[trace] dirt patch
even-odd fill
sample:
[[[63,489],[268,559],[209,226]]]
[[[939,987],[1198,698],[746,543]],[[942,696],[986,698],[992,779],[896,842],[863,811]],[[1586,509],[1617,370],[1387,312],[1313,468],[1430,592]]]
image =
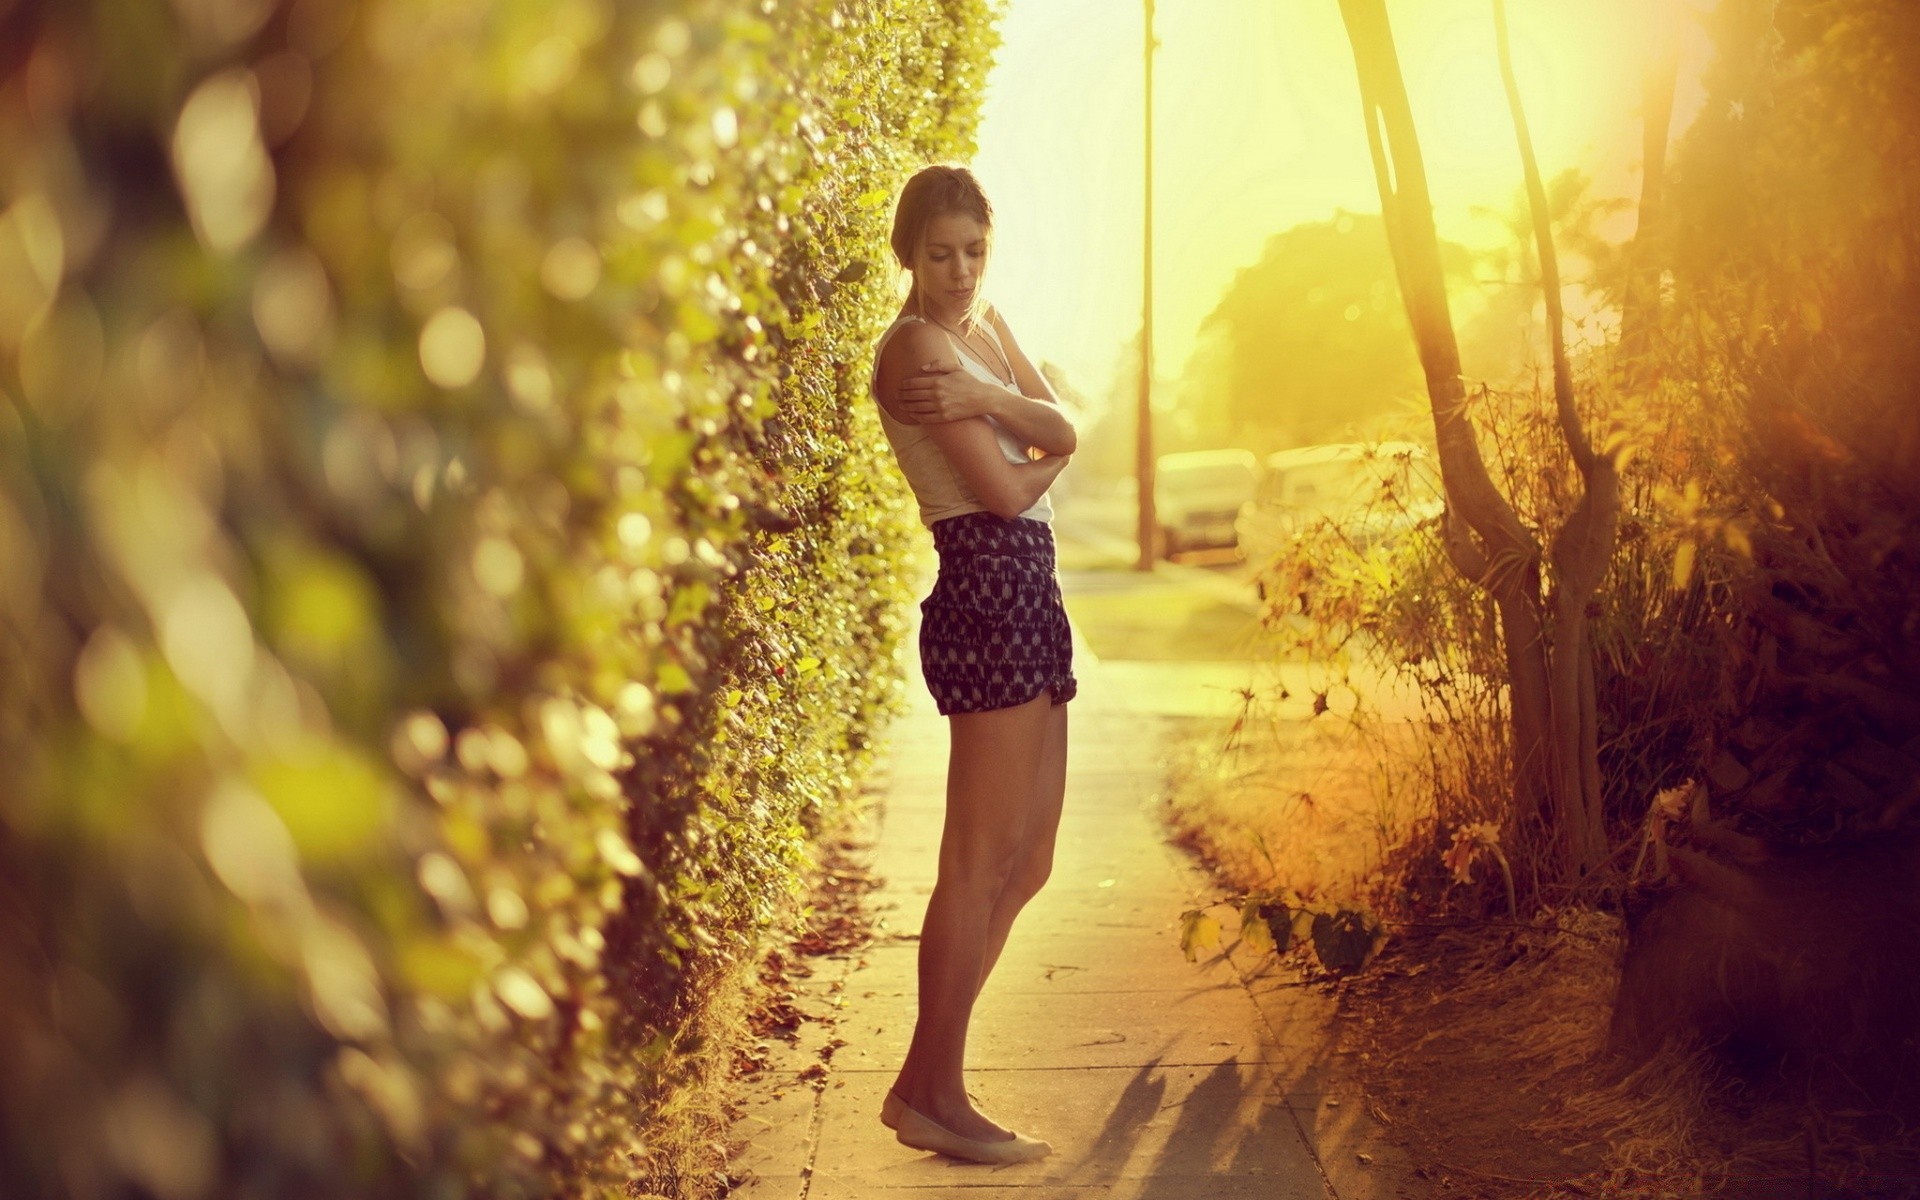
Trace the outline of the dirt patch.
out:
[[[1670,1047],[1634,1068],[1607,1053],[1605,1044],[1622,934],[1618,920],[1608,915],[1581,911],[1543,928],[1406,928],[1369,970],[1343,988],[1344,1039],[1370,1101],[1433,1186],[1435,1200],[1568,1200],[1578,1197],[1660,1200],[1708,1196],[1735,1200],[1888,1200],[1920,1196],[1920,1141],[1887,1114],[1810,1102],[1803,1088],[1780,1080],[1735,1078],[1699,1048]]]
[[[1608,994],[1598,967],[1614,947],[1610,934],[1597,939],[1535,934],[1524,930],[1402,929],[1369,970],[1353,980],[1342,996],[1348,1044],[1357,1048],[1358,1073],[1385,1120],[1442,1196],[1530,1196],[1554,1182],[1589,1177],[1602,1167],[1606,1153],[1600,1139],[1564,1129],[1566,1096],[1581,1087],[1605,1029]]]
[[[1435,1200],[1692,1200],[1902,1200],[1920,1197],[1920,1137],[1887,1114],[1812,1100],[1804,1087],[1775,1078],[1738,1078],[1701,1048],[1671,1046],[1632,1067],[1605,1049],[1625,932],[1617,915],[1570,909],[1526,922],[1393,921],[1388,946],[1367,970],[1339,982],[1341,1069],[1366,1093],[1368,1109],[1405,1150]],[[1167,813],[1180,838],[1209,864],[1227,891],[1283,885],[1335,895],[1365,896],[1396,823],[1379,815],[1371,791],[1385,770],[1354,758],[1365,742],[1343,734],[1340,724],[1315,722],[1272,737],[1261,751],[1223,749],[1217,731],[1201,735],[1174,760]],[[1311,806],[1289,796],[1310,791]]]
[[[831,1035],[838,1018],[833,1001],[841,990],[838,982],[802,995],[797,985],[816,976],[815,960],[860,949],[874,940],[874,917],[864,898],[880,885],[867,867],[873,839],[864,821],[819,844],[820,862],[810,876],[806,901],[785,944],[768,951],[760,963],[759,987],[745,1022],[752,1039],[734,1048],[735,1078],[755,1075],[775,1064],[774,1041],[784,1043],[790,1052],[778,1058],[782,1068],[794,1068],[794,1051],[806,1056],[806,1069],[823,1065],[845,1041]],[[806,1038],[810,1026],[818,1028],[818,1036]]]

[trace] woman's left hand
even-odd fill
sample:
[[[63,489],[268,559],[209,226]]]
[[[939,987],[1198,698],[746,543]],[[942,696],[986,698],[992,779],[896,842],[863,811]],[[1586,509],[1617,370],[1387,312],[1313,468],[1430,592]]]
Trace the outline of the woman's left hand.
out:
[[[901,405],[917,423],[942,423],[991,414],[997,411],[999,399],[1005,389],[987,383],[964,371],[957,360],[941,359],[923,366],[920,373],[906,380],[899,388],[898,398]]]

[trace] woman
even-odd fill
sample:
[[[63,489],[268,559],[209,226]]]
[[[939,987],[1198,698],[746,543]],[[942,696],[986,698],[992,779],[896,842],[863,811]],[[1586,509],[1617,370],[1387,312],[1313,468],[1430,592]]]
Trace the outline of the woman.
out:
[[[914,175],[900,194],[891,240],[893,252],[912,278],[912,290],[878,346],[872,384],[886,433],[940,554],[938,578],[922,607],[921,656],[928,687],[951,727],[946,809],[936,886],[928,906],[919,948],[919,1013],[911,1047],[880,1116],[906,1145],[980,1162],[1023,1162],[1049,1153],[1048,1143],[1006,1130],[974,1109],[963,1083],[964,1043],[975,997],[998,957],[1014,918],[1048,876],[1064,793],[1068,702],[1074,694],[1069,631],[1055,574],[1047,490],[1077,445],[1073,425],[980,288],[991,239],[991,208],[970,171],[936,165]]]

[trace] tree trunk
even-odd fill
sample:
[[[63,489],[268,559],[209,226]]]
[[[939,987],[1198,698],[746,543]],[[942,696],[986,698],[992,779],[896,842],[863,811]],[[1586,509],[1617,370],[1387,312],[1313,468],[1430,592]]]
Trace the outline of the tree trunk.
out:
[[[1559,275],[1548,204],[1512,67],[1504,0],[1493,3],[1500,62],[1526,180],[1553,357],[1553,395],[1559,427],[1583,482],[1582,496],[1551,546],[1551,601],[1542,604],[1541,549],[1489,477],[1465,412],[1465,392],[1420,150],[1383,0],[1340,0],[1355,56],[1370,147],[1398,278],[1425,371],[1448,510],[1444,534],[1449,559],[1466,578],[1490,592],[1499,610],[1508,675],[1516,805],[1540,809],[1556,832],[1563,878],[1586,873],[1605,861],[1607,846],[1597,753],[1597,724],[1593,672],[1587,641],[1587,608],[1609,566],[1617,531],[1619,504],[1617,468],[1611,456],[1595,453],[1579,418],[1565,344]]]
[[[1383,0],[1341,0],[1341,9],[1355,57],[1368,138],[1392,256],[1427,384],[1446,499],[1445,540],[1450,560],[1463,576],[1492,595],[1500,616],[1509,683],[1509,712],[1513,741],[1512,770],[1516,810],[1539,810],[1552,822],[1561,811],[1552,751],[1549,664],[1540,595],[1540,547],[1490,479],[1465,411],[1466,397],[1422,157]]]
[[[1549,207],[1512,63],[1505,0],[1492,0],[1501,75],[1511,111],[1532,214],[1552,357],[1554,401],[1563,436],[1583,481],[1583,494],[1552,544],[1552,636],[1548,649],[1554,790],[1569,860],[1584,875],[1607,857],[1604,809],[1598,778],[1596,724],[1582,718],[1594,706],[1586,610],[1610,564],[1617,533],[1619,505],[1618,473],[1612,456],[1596,454],[1584,430],[1576,406],[1565,340],[1560,280]]]

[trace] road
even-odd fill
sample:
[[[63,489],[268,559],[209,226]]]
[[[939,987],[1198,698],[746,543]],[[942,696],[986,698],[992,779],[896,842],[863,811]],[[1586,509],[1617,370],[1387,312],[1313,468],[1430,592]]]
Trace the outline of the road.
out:
[[[1101,662],[1108,685],[1124,692],[1129,706],[1163,716],[1232,718],[1243,710],[1249,692],[1262,698],[1262,710],[1279,719],[1310,716],[1314,692],[1325,686],[1326,670],[1304,662],[1282,660],[1260,621],[1251,567],[1230,550],[1195,551],[1157,562],[1151,572],[1138,571],[1129,497],[1074,497],[1058,502],[1055,528],[1063,595],[1081,649]]]

